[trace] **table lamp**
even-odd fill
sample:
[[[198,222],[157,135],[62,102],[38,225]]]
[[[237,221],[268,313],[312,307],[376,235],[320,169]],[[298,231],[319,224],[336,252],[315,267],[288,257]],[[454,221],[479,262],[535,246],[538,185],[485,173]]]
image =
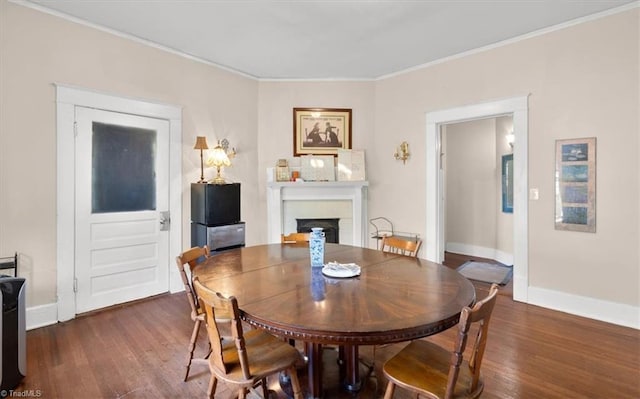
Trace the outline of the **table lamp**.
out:
[[[203,150],[204,150],[209,148],[207,144],[206,137],[202,136],[197,136],[195,146],[194,144],[194,149],[200,150],[201,175],[200,179],[197,183],[206,183],[206,180],[204,178],[203,169],[204,171]]]
[[[206,164],[217,167],[217,174],[215,178],[210,183],[217,184],[225,184],[225,180],[221,175],[221,166],[230,166],[231,164],[229,157],[226,151],[219,142],[213,149],[210,154]]]

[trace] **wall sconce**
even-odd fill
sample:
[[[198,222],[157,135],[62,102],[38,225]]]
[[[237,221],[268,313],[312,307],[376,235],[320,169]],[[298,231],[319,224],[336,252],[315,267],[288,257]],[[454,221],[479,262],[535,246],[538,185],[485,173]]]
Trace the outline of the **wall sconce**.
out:
[[[211,180],[211,183],[216,184],[224,184],[226,183],[224,179],[221,175],[221,167],[226,166],[231,166],[231,158],[235,157],[236,153],[235,147],[231,152],[228,151],[229,141],[223,138],[222,142],[218,141],[218,143],[209,154],[207,161],[207,166],[215,166],[217,170],[217,174],[215,178]]]
[[[510,147],[511,147],[512,150],[514,146],[515,137],[513,133],[510,133],[506,135],[506,140]]]
[[[197,136],[195,146],[194,144],[194,149],[200,150],[201,172],[200,180],[196,183],[206,183],[206,179],[205,181],[203,171],[204,166],[203,161],[203,150],[208,149],[207,140],[206,142],[206,137],[202,136]]]
[[[398,160],[402,160],[404,165],[405,164],[407,159],[410,157],[409,146],[407,142],[405,141],[404,140],[396,150],[394,154],[395,159]]]

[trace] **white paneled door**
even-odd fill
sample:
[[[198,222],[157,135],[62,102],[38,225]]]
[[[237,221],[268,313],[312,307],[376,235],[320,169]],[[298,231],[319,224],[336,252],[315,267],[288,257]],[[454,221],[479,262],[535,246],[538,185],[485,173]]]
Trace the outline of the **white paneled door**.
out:
[[[76,314],[165,292],[169,289],[169,164],[169,121],[81,107],[76,107],[75,172],[75,268]]]

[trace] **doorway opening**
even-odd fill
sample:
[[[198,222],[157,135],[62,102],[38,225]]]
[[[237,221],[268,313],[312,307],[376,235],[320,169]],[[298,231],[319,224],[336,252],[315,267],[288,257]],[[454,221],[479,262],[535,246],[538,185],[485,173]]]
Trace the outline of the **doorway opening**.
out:
[[[505,156],[513,157],[512,150],[507,138],[513,130],[512,116],[479,119],[457,123],[442,125],[442,142],[444,186],[443,194],[446,198],[444,209],[445,215],[445,252],[494,260],[508,266],[513,265],[513,213],[502,206],[503,193],[508,187],[503,187],[502,162]]]
[[[425,239],[427,259],[439,263],[444,260],[444,208],[445,197],[442,164],[441,126],[452,123],[509,115],[513,117],[514,151],[513,250],[514,278],[514,289],[513,298],[527,303],[528,295],[528,237],[527,224],[528,210],[527,195],[528,185],[527,178],[528,150],[527,146],[528,128],[527,122],[528,108],[528,96],[507,99],[426,113],[426,156],[427,160],[426,171],[426,226]]]

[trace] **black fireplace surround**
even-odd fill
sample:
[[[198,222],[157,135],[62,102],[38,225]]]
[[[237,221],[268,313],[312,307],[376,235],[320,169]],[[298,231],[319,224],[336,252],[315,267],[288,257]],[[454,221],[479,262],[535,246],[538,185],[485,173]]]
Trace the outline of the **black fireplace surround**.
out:
[[[315,218],[313,219],[296,219],[297,225],[297,232],[304,233],[311,232],[311,228],[315,227],[319,227],[323,228],[323,232],[325,233],[326,243],[339,243],[339,218]]]

